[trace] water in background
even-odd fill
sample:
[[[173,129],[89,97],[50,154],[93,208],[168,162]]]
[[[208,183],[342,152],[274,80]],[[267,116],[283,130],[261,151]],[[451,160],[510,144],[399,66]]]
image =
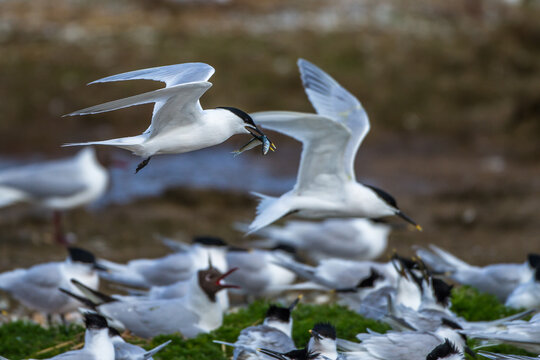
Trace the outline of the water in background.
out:
[[[110,186],[106,195],[90,207],[99,208],[112,204],[125,204],[139,198],[159,196],[169,188],[182,187],[225,190],[230,190],[242,192],[260,192],[270,194],[279,194],[291,189],[295,182],[295,174],[275,174],[276,164],[280,163],[279,159],[270,159],[275,153],[263,157],[258,154],[243,154],[235,157],[231,152],[235,149],[229,146],[221,146],[214,148],[210,148],[184,154],[172,155],[160,155],[152,158],[149,165],[136,174],[133,173],[141,159],[135,156],[129,157],[125,168],[112,168],[109,172],[111,176]],[[23,159],[0,157],[0,169],[27,164],[45,160],[38,155]]]

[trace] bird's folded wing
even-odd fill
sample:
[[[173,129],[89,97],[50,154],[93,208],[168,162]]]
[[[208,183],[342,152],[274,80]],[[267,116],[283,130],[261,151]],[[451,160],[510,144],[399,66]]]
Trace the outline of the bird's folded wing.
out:
[[[208,81],[215,71],[213,67],[204,63],[183,63],[185,64],[180,64],[165,66],[142,69],[123,73],[96,80],[88,84],[118,81],[133,80],[152,80],[164,82],[168,88],[175,85],[194,82],[201,82]]]
[[[13,188],[23,192],[32,197],[37,198],[59,196],[68,196],[73,195],[85,189],[85,184],[81,176],[80,168],[73,159],[69,159],[25,166],[0,173],[0,185]]]
[[[327,117],[313,114],[281,111],[271,111],[251,114],[255,123],[259,124],[268,129],[280,132],[302,142],[303,146],[300,165],[297,177],[297,182],[294,189],[297,194],[304,194],[311,191],[318,192],[331,187],[334,192],[335,187],[350,179],[347,175],[343,160],[345,148],[351,136],[351,132],[342,124]]]
[[[344,124],[350,129],[352,136],[345,152],[344,162],[349,176],[354,179],[354,162],[358,148],[370,129],[370,124],[367,114],[358,99],[350,93],[325,72],[313,64],[303,59],[298,59],[298,65],[302,80],[307,96],[318,114],[324,116],[331,118]]]

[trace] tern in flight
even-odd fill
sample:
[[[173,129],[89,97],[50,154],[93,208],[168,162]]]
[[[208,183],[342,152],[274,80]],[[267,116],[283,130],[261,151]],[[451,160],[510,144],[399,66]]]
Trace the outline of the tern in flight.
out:
[[[308,61],[299,58],[298,64],[305,91],[317,114],[282,111],[269,111],[252,114],[255,121],[268,129],[280,132],[301,141],[303,145],[301,160],[296,183],[293,189],[279,197],[272,197],[256,193],[261,199],[257,209],[257,216],[248,228],[250,234],[289,214],[295,214],[302,217],[318,219],[322,218],[337,217],[377,218],[396,215],[410,223],[420,231],[421,227],[399,209],[394,198],[383,190],[370,185],[365,185],[356,181],[354,169],[354,160],[359,147],[370,128],[368,117],[360,102],[326,73]]]
[[[67,144],[64,146],[75,146],[92,144],[114,146],[128,150],[144,159],[137,167],[136,172],[145,167],[153,155],[184,153],[220,144],[235,134],[250,133],[254,138],[240,150],[244,150],[262,144],[263,154],[275,150],[275,146],[256,125],[248,114],[241,110],[233,107],[221,107],[203,110],[198,99],[213,85],[208,80],[215,71],[212,66],[202,63],[185,63],[138,70],[111,76],[94,81],[89,84],[107,82],[142,79],[160,81],[166,84],[164,88],[90,107],[67,114],[66,116],[95,114],[147,103],[155,103],[151,123],[148,129],[140,135],[109,140]]]

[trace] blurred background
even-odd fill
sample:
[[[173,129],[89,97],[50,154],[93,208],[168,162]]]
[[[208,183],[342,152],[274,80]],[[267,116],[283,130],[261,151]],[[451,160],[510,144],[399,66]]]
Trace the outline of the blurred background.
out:
[[[77,149],[59,147],[62,143],[105,139],[139,134],[147,128],[153,108],[148,105],[85,117],[61,117],[74,110],[161,87],[159,82],[135,81],[84,86],[99,78],[136,69],[194,61],[206,62],[216,68],[212,87],[201,100],[204,108],[228,105],[248,111],[275,110],[313,111],[303,91],[296,64],[300,56],[320,66],[360,99],[370,117],[372,127],[359,152],[356,167],[359,180],[383,188],[396,197],[401,208],[424,227],[424,233],[404,230],[392,233],[389,248],[411,255],[411,245],[438,244],[474,264],[484,264],[497,261],[523,261],[527,252],[540,252],[540,164],[538,160],[540,125],[540,1],[528,0],[303,0],[206,0],[0,0],[0,168],[72,155]],[[256,202],[249,191],[280,194],[294,184],[301,146],[292,140],[273,135],[279,150],[264,157],[256,150],[234,158],[230,152],[248,140],[240,135],[217,147],[172,157],[156,157],[139,175],[132,174],[139,159],[122,150],[98,148],[100,158],[115,156],[131,162],[126,169],[114,169],[109,193],[91,208],[69,212],[65,227],[76,236],[77,243],[108,259],[122,261],[135,257],[163,255],[167,251],[154,236],[165,235],[187,240],[196,234],[216,235],[234,243],[245,240],[231,223],[253,219]],[[49,257],[64,257],[53,242],[50,214],[22,204],[0,210],[0,270],[30,265]]]

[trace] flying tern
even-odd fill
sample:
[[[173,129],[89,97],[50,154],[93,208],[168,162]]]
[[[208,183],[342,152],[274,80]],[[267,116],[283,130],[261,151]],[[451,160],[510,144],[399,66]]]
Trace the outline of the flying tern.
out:
[[[61,212],[91,203],[99,198],[105,193],[109,178],[107,170],[98,162],[93,148],[87,147],[78,152],[75,156],[69,158],[38,163],[7,169],[0,171],[0,207],[20,202],[27,202],[36,204],[45,208],[53,210],[54,214],[55,237],[57,242],[66,244],[67,242],[62,231],[61,220]]]
[[[97,263],[93,254],[83,249],[70,247],[68,258],[63,262],[53,262],[36,265],[27,269],[17,269],[0,274],[0,289],[5,291],[30,309],[39,311],[48,315],[50,322],[52,314],[60,314],[62,318],[64,314],[77,310],[80,305],[77,301],[59,291],[59,287],[63,287],[81,296],[83,294],[69,281],[74,278],[92,289],[97,289],[99,285],[99,279],[96,269],[105,269]]]
[[[249,233],[253,233],[289,214],[309,218],[348,217],[375,218],[397,215],[420,230],[420,226],[400,210],[394,198],[386,192],[374,186],[361,184],[355,180],[354,161],[358,148],[371,127],[367,115],[359,101],[326,73],[306,60],[299,59],[298,64],[306,93],[318,114],[277,111],[261,112],[252,114],[255,121],[268,129],[280,132],[301,141],[303,146],[296,184],[293,189],[279,197],[272,197],[256,193],[261,199],[257,209],[256,217],[249,227]]]
[[[68,146],[75,146],[91,144],[114,146],[128,150],[144,159],[137,167],[136,172],[145,167],[153,155],[184,153],[220,144],[233,135],[238,134],[250,133],[256,142],[263,145],[263,155],[269,150],[275,150],[275,146],[257,126],[249,115],[242,110],[232,107],[222,107],[203,110],[198,99],[213,85],[208,81],[215,71],[212,66],[202,63],[186,63],[180,64],[137,70],[107,77],[92,82],[89,84],[118,81],[143,79],[164,82],[166,86],[160,89],[90,107],[67,114],[66,116],[95,114],[142,104],[155,103],[150,127],[141,135],[95,142],[65,144]]]

